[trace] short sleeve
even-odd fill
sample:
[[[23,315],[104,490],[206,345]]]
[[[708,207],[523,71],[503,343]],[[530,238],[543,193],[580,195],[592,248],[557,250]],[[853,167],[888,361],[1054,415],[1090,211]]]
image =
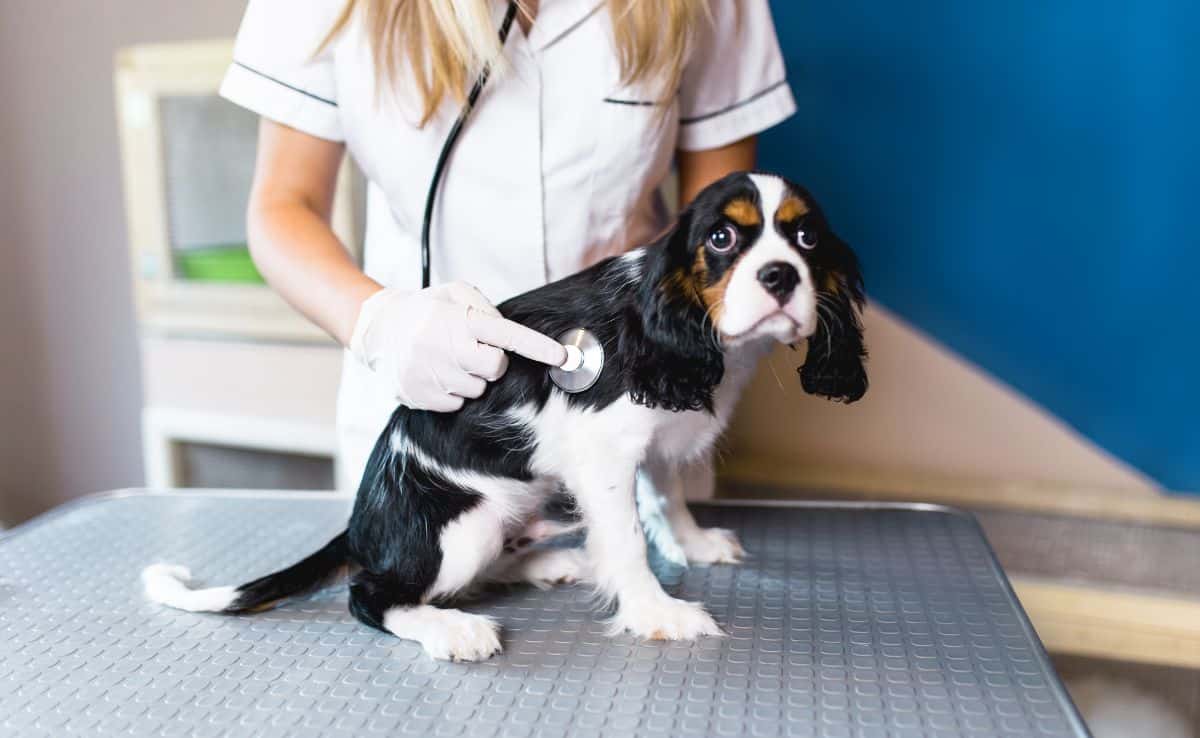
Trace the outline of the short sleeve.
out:
[[[233,59],[220,88],[221,96],[264,117],[324,139],[339,141],[344,139],[338,106],[332,44],[321,50],[321,44],[334,26],[344,3],[339,0],[250,0],[235,42]]]
[[[767,0],[712,0],[712,23],[705,23],[683,77],[680,92],[680,127],[679,148],[690,151],[717,148],[759,133],[785,120],[795,112],[796,105],[787,81],[783,57]]]

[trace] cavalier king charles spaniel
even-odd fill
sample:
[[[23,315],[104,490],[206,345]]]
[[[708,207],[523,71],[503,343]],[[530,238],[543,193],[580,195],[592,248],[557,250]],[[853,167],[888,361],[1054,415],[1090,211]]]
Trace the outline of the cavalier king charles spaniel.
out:
[[[684,551],[700,551],[699,560],[732,560],[742,551],[730,532],[700,529],[687,509],[679,469],[709,453],[758,361],[778,342],[792,344],[807,338],[807,357],[798,374],[806,392],[852,403],[868,389],[860,314],[864,299],[859,266],[853,251],[835,234],[809,192],[775,175],[737,172],[709,186],[682,212],[673,226],[655,242],[500,304],[502,315],[553,337],[584,326],[601,341],[606,359],[598,381],[586,391],[570,395],[553,385],[544,366],[514,355],[505,375],[455,414],[397,408],[368,461],[347,529],[316,553],[288,568],[237,587],[190,588],[184,567],[156,564],[142,573],[149,598],[184,610],[250,614],[315,588],[343,569],[350,571],[349,609],[362,623],[420,644],[431,657],[467,661],[486,659],[502,649],[496,622],[449,606],[456,595],[486,581],[529,581],[540,584],[586,580],[615,607],[612,626],[647,639],[693,639],[722,631],[700,604],[671,597],[652,574],[635,498],[635,478],[642,467],[663,495],[667,518]],[[564,529],[538,516],[544,504],[556,494],[568,494],[587,532],[584,549],[527,545]]]

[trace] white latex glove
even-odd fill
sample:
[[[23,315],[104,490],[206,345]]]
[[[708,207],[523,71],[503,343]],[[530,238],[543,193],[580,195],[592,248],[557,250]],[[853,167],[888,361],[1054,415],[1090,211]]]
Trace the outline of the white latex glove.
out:
[[[460,409],[466,399],[480,397],[489,382],[499,379],[509,366],[505,351],[513,351],[534,361],[559,366],[566,360],[566,349],[553,339],[505,318],[476,288],[458,281],[413,292],[385,289],[369,297],[361,306],[349,348],[358,360],[388,381],[398,402],[411,408],[445,412]]]

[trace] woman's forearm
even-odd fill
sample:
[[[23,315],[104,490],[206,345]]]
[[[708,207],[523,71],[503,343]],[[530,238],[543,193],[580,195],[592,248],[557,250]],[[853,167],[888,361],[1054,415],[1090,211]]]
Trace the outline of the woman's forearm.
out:
[[[679,151],[677,157],[679,176],[679,208],[684,207],[691,202],[698,193],[710,184],[732,172],[751,170],[755,168],[757,145],[757,137],[749,137],[720,148],[700,151]]]
[[[291,305],[344,345],[349,343],[361,303],[381,286],[365,275],[352,259],[333,232],[327,220],[304,204],[296,202],[261,203],[251,214],[250,241],[255,264],[271,286]]]
[[[338,172],[344,151],[341,144],[320,139],[264,119],[260,129],[259,153],[248,212],[248,238],[253,260],[267,281],[286,301],[344,345],[349,343],[362,301],[381,288],[360,270],[329,226]]]

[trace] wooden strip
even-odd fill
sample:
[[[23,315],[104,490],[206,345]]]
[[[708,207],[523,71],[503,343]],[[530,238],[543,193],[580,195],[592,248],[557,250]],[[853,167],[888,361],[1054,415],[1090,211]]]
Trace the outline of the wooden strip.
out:
[[[1096,519],[1120,520],[1188,528],[1200,528],[1200,497],[1140,493],[1132,494],[1127,490],[1075,486],[1051,483],[997,480],[957,479],[891,471],[838,468],[800,467],[786,463],[742,459],[725,461],[718,471],[723,481],[799,491],[793,497],[813,497],[915,501],[972,507],[987,507],[1079,516]]]
[[[1200,601],[1022,577],[1012,577],[1013,586],[1044,644],[1052,652],[1200,669]]]

